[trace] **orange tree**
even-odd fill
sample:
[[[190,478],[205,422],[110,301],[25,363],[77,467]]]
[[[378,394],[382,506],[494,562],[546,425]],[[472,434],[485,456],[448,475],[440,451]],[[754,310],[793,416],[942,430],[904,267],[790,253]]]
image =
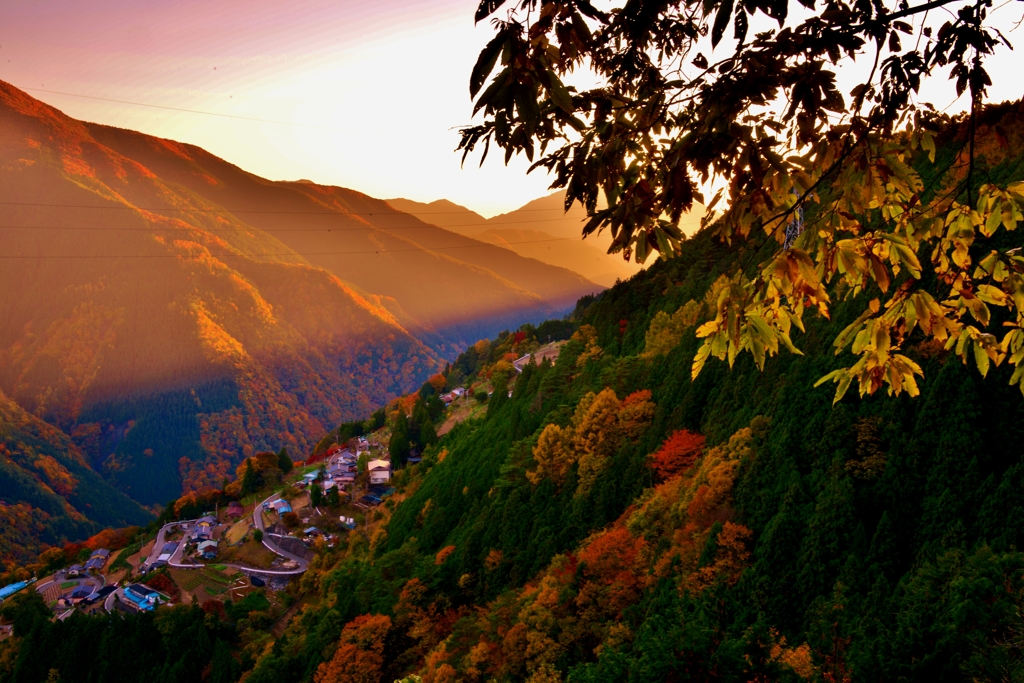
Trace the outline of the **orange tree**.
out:
[[[889,392],[916,395],[920,366],[901,352],[912,332],[936,340],[984,373],[1006,359],[1016,367],[1010,382],[1024,385],[1024,257],[998,233],[1014,230],[1022,217],[1024,182],[999,186],[975,167],[975,130],[990,79],[984,61],[1006,40],[993,25],[991,0],[937,0],[912,4],[907,0],[737,0],[627,0],[599,9],[586,0],[482,0],[475,16],[478,22],[506,9],[471,73],[470,90],[483,122],[462,129],[463,157],[482,147],[481,164],[492,144],[502,149],[506,160],[521,152],[566,190],[566,205],[579,201],[590,215],[582,234],[608,229],[614,239],[609,251],[642,262],[655,252],[671,257],[684,237],[678,222],[703,197],[698,189],[715,177],[727,183],[707,204],[712,228],[722,239],[773,247],[761,265],[738,272],[717,292],[714,317],[696,329],[704,342],[692,364],[695,377],[711,356],[733,363],[738,353],[750,352],[759,367],[782,347],[799,354],[792,337],[809,308],[828,317],[833,297],[863,297],[863,314],[836,337],[837,355],[849,347],[857,360],[820,380],[837,382],[836,401],[856,381],[863,396],[886,386]],[[950,120],[915,98],[922,82],[947,70],[958,94],[969,93],[972,108],[959,124],[965,144],[952,163],[925,183],[920,170],[936,156],[935,136]],[[837,85],[836,73],[859,57],[867,61],[864,76],[844,91]],[[566,84],[572,72],[588,72],[593,87],[578,89]]]

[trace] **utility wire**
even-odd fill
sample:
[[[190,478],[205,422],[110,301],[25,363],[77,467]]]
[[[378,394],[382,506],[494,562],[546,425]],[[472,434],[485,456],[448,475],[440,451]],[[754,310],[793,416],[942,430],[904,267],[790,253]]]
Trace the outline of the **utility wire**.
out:
[[[315,252],[268,252],[251,254],[228,252],[216,254],[210,253],[212,257],[243,257],[248,258],[272,256],[288,257],[293,256],[352,255],[381,254],[392,253],[490,247],[499,249],[505,245],[530,244],[574,240],[578,238],[557,238],[517,242],[507,242],[501,245],[497,244],[485,243],[428,248],[424,247],[351,251]],[[133,259],[168,258],[180,258],[183,254],[116,255],[101,254],[97,255],[12,255],[0,254],[0,259]],[[7,226],[0,226],[1,229]]]
[[[186,208],[164,207],[137,207],[130,205],[101,205],[59,204],[28,202],[0,201],[0,205],[37,207],[117,210],[126,210],[160,212],[205,213],[273,214],[290,215],[324,215],[335,216],[346,215],[369,216],[390,216],[401,213],[415,216],[426,215],[459,215],[469,212],[475,213],[468,209],[462,210],[413,213],[396,209],[389,211],[363,212],[343,210],[321,211],[298,211],[242,209]],[[556,211],[559,209],[545,209],[541,208],[529,209],[522,208],[509,213],[547,211]],[[546,220],[571,220],[564,217],[556,219],[543,219]],[[499,214],[504,217],[510,214]],[[493,224],[488,221],[487,225]]]
[[[185,232],[196,231],[214,233],[238,233],[253,230],[270,233],[346,232],[379,230],[383,231],[429,229],[446,231],[461,237],[476,238],[458,233],[452,227],[446,228],[430,224],[414,226],[377,226],[373,225],[329,228],[262,228],[245,224],[232,228],[208,228],[193,225],[181,226],[166,226],[156,225],[136,228],[126,227],[37,225],[33,226],[15,225],[0,225],[0,229],[37,230],[94,231],[128,232],[179,231]],[[497,226],[499,229],[508,225],[536,224],[551,221],[545,220],[514,222]],[[463,224],[455,227],[466,227],[491,224]],[[682,225],[698,225],[700,221],[692,221]]]
[[[328,228],[324,227],[308,228],[264,228],[245,223],[233,228],[207,228],[200,226],[179,227],[154,225],[150,227],[135,228],[94,226],[82,226],[70,227],[50,225],[30,226],[21,226],[9,225],[0,227],[12,229],[44,229],[83,230],[134,231],[143,232],[155,230],[199,230],[207,232],[233,233],[252,229],[270,233],[305,232],[336,232],[382,230],[386,231],[397,230],[443,230],[457,234],[454,228],[490,226],[491,224],[478,223],[462,224],[445,228],[445,227],[427,223],[420,225],[398,226],[367,225],[363,226],[349,226]],[[543,219],[537,220],[511,222],[506,224],[497,224],[492,227],[501,228],[514,225],[529,225],[556,221],[561,219]],[[344,214],[334,214],[340,216]]]
[[[336,128],[312,124],[265,119],[241,115],[237,115],[152,104],[73,93],[36,88],[24,87],[23,90],[109,102],[187,113],[250,121],[328,130],[339,132],[349,132]]]

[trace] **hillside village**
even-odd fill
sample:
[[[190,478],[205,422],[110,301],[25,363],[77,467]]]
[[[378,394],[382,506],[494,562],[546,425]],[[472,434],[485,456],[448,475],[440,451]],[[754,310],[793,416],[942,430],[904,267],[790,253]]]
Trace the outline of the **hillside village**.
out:
[[[438,438],[415,436],[396,462],[395,425],[414,414],[418,405],[431,402],[441,435],[460,422],[484,415],[496,388],[511,398],[517,377],[529,363],[552,362],[565,341],[538,343],[530,325],[525,333],[505,334],[506,348],[491,349],[489,341],[476,345],[479,362],[472,367],[450,368],[448,378],[438,374],[418,392],[396,399],[364,423],[347,423],[325,438],[305,461],[293,462],[283,452],[258,454],[238,467],[239,478],[219,491],[191,494],[175,502],[147,529],[116,537],[115,547],[91,547],[111,538],[111,533],[43,553],[39,565],[15,569],[7,576],[20,578],[0,588],[0,605],[25,590],[40,594],[55,620],[64,621],[75,613],[148,612],[178,604],[197,604],[210,612],[249,615],[259,611],[261,622],[272,621],[281,629],[296,612],[291,608],[301,591],[301,579],[320,553],[369,541],[386,525],[392,509],[407,496],[414,468],[425,460],[425,448]],[[0,615],[0,640],[10,636],[14,627]],[[467,375],[473,377],[463,386],[451,385]]]

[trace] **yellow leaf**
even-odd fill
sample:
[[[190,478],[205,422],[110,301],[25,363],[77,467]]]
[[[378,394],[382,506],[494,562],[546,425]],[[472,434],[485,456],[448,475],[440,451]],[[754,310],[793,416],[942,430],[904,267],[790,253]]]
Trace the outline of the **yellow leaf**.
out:
[[[989,368],[989,357],[982,345],[978,341],[974,341],[973,344],[974,357],[980,373],[984,378],[986,376]]]
[[[991,285],[987,285],[983,284],[978,286],[975,292],[979,299],[989,304],[1003,306],[1007,305],[1007,298],[1005,293],[1000,289]]]

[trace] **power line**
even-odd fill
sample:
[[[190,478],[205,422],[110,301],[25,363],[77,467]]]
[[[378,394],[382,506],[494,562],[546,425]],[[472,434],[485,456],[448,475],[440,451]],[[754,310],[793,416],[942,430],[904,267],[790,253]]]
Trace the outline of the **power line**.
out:
[[[296,126],[341,132],[349,132],[336,128],[318,125],[267,119],[245,116],[175,107],[116,99],[37,88],[24,87],[23,90],[53,94],[123,104],[188,113],[257,122]]]
[[[9,229],[50,229],[73,230],[130,231],[171,230],[200,230],[213,233],[232,233],[248,228],[252,228],[271,233],[302,232],[332,232],[380,230],[404,230],[441,229],[453,232],[460,228],[477,227],[488,227],[500,229],[516,226],[558,222],[574,219],[558,218],[495,222],[491,221],[453,224],[447,227],[424,222],[424,225],[401,226],[379,226],[375,225],[328,228],[264,228],[247,224],[234,228],[207,228],[199,226],[191,226],[187,228],[167,227],[125,228],[94,226],[67,227],[63,226],[0,226]],[[438,212],[429,212],[414,214],[399,211],[363,212],[331,211],[326,212],[242,210],[191,208],[146,208],[115,205],[107,206],[95,205],[49,204],[26,202],[0,202],[0,206],[18,206],[52,208],[126,210],[155,213],[164,212],[185,213],[282,215],[343,217],[348,216],[385,216],[392,217],[403,214],[412,216],[460,214],[460,211]],[[521,209],[518,211],[550,211],[553,209]],[[700,219],[684,223],[681,225],[699,225]]]
[[[235,228],[207,228],[200,226],[189,225],[189,227],[157,226],[137,228],[94,226],[16,226],[10,225],[0,227],[12,229],[49,229],[72,230],[88,230],[138,232],[145,232],[153,230],[198,230],[214,233],[231,233],[253,229],[268,233],[309,232],[338,232],[380,230],[388,231],[395,230],[421,230],[425,229],[442,230],[458,234],[453,228],[469,227],[492,226],[487,223],[478,223],[462,224],[447,228],[429,223],[420,225],[400,226],[383,226],[377,225],[351,226],[327,228],[323,227],[313,228],[264,228],[244,223]],[[492,227],[500,228],[510,225],[538,224],[556,221],[560,219],[542,219],[527,221],[518,221],[505,224],[496,224]]]
[[[132,232],[171,231],[197,231],[213,233],[235,233],[256,230],[261,232],[272,233],[346,232],[379,230],[383,231],[427,229],[442,230],[463,237],[475,238],[461,234],[450,228],[430,224],[411,226],[378,226],[374,225],[326,228],[262,228],[245,224],[232,228],[209,228],[188,224],[187,227],[154,225],[149,227],[134,228],[128,227],[36,225],[35,226],[13,225],[2,225],[0,229],[41,230]],[[500,229],[506,225],[518,225],[551,222],[559,219],[543,219],[528,221],[519,221],[493,226]],[[491,224],[463,224],[452,227],[488,226]],[[700,221],[691,221],[683,225],[697,225]]]
[[[251,258],[255,257],[276,256],[288,257],[293,256],[356,255],[379,254],[424,251],[434,251],[454,249],[490,247],[495,248],[500,248],[504,245],[486,243],[441,247],[420,247],[401,249],[389,249],[350,251],[322,252],[269,252],[250,254],[229,252],[216,254],[210,253],[212,257],[242,257]],[[74,255],[0,255],[0,259],[60,259],[64,260],[85,259],[139,259],[162,258],[181,258],[181,254],[118,255],[87,255],[78,254]],[[506,242],[505,245],[530,244],[574,240],[578,238],[553,238],[551,239],[514,242]],[[0,226],[1,229],[8,226]]]
[[[394,215],[399,212],[414,216],[429,215],[460,215],[468,212],[475,213],[468,209],[451,211],[421,212],[413,213],[396,209],[389,211],[363,212],[342,210],[324,211],[298,211],[242,209],[186,208],[165,207],[151,208],[126,205],[106,205],[54,204],[27,202],[0,201],[0,205],[37,207],[60,208],[148,211],[152,212],[211,213],[270,214],[293,215],[327,215],[331,216],[348,215],[366,216],[383,215]],[[521,208],[509,213],[547,211],[556,211],[559,209],[545,209],[539,208],[531,209]],[[505,217],[510,214],[500,214]]]

